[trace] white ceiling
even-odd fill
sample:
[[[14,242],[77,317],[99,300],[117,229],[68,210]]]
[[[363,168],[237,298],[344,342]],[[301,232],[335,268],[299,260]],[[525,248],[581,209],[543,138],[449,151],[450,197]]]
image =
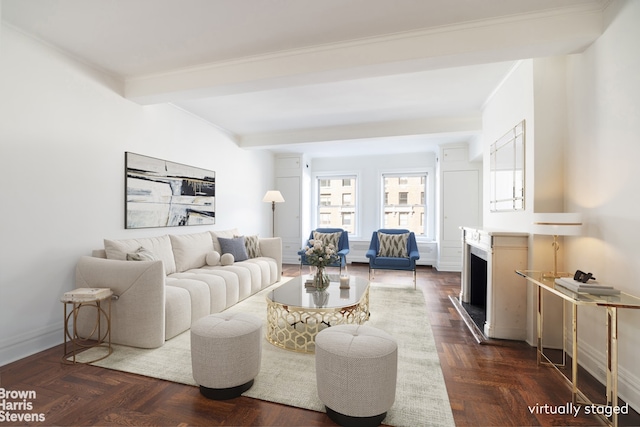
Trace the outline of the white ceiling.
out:
[[[140,103],[170,102],[224,129],[241,147],[322,155],[430,151],[442,143],[467,142],[481,131],[481,108],[518,59],[583,51],[602,31],[602,12],[609,0],[172,0],[1,0],[1,16],[4,22],[114,76],[121,80],[123,96]]]

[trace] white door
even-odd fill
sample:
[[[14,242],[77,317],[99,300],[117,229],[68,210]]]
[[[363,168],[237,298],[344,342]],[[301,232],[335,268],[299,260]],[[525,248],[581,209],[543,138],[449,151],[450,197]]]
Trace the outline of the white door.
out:
[[[284,239],[296,239],[300,240],[301,233],[300,226],[300,177],[280,177],[276,179],[276,188],[282,193],[285,202],[281,203],[276,203],[275,214],[275,235]]]

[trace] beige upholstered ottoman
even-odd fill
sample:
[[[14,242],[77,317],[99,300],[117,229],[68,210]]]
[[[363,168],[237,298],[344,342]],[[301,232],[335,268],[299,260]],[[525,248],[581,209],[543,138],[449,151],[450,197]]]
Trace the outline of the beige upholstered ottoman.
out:
[[[223,312],[204,317],[194,323],[191,328],[191,353],[193,376],[203,395],[209,398],[219,400],[229,399],[239,396],[253,385],[254,379],[259,372],[261,363],[262,337],[262,321],[255,316],[243,313],[227,313]]]
[[[321,401],[325,404],[328,416],[335,422],[343,426],[376,426],[380,424],[393,404],[395,399],[397,372],[397,341],[385,332],[369,325],[339,325],[324,329],[316,336],[315,344],[316,371],[318,395]]]

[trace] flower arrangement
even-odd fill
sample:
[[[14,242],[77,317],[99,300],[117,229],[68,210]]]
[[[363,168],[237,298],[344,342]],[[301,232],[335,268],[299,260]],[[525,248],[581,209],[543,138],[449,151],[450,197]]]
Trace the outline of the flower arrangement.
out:
[[[308,263],[311,265],[322,269],[323,268],[340,260],[335,247],[332,243],[326,244],[321,239],[311,239],[305,249],[305,253]]]

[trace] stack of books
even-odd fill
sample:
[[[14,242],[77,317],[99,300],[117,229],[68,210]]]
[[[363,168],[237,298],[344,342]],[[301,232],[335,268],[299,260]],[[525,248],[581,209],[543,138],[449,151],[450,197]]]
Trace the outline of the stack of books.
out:
[[[586,293],[596,295],[618,295],[620,291],[610,286],[597,283],[599,282],[591,281],[587,283],[583,283],[569,277],[565,277],[561,278],[556,278],[555,283],[574,292],[581,293]]]
[[[77,288],[77,289],[64,293],[64,298],[66,299],[78,301],[89,301],[98,300],[106,298],[110,296],[111,292],[110,288]]]

